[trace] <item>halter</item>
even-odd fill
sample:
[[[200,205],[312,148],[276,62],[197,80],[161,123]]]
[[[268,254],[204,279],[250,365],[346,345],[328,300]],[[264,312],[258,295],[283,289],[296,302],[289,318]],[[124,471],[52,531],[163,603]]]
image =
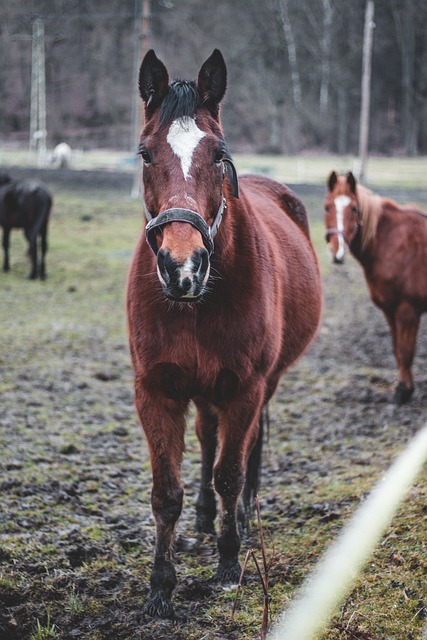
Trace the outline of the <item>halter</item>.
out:
[[[325,232],[325,238],[328,242],[328,236],[332,234],[341,235],[346,243],[349,247],[354,240],[360,228],[363,224],[361,212],[358,206],[356,209],[357,213],[357,220],[355,228],[353,232],[349,238],[346,233],[342,230],[341,230],[336,227],[327,228]]]
[[[221,223],[224,210],[227,206],[225,196],[221,192],[221,202],[219,208],[211,226],[209,226],[200,214],[192,210],[184,208],[172,208],[162,211],[155,218],[148,210],[144,203],[145,214],[147,221],[146,230],[146,239],[154,254],[157,255],[158,249],[155,237],[155,229],[161,227],[170,222],[176,221],[189,223],[201,233],[204,244],[210,256],[214,250],[214,239]],[[229,158],[224,158],[223,180],[227,172],[227,167],[230,167],[231,175],[232,192],[234,197],[239,198],[237,173],[233,163]]]

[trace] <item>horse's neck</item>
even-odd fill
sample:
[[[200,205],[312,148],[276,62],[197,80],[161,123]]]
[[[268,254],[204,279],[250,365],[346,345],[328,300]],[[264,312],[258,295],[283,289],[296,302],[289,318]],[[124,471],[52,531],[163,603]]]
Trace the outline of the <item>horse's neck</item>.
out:
[[[355,237],[350,246],[350,250],[352,254],[364,268],[372,261],[374,250],[374,243],[372,239],[367,243],[363,244],[363,237],[364,229],[363,225],[360,225],[357,232]]]

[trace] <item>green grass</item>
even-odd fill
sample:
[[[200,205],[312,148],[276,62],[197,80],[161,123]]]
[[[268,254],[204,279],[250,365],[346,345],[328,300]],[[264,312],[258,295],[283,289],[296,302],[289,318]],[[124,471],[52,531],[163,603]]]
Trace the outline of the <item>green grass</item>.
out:
[[[57,630],[55,624],[51,624],[50,615],[48,612],[46,623],[42,624],[38,619],[34,631],[30,636],[30,640],[46,640],[57,637]]]

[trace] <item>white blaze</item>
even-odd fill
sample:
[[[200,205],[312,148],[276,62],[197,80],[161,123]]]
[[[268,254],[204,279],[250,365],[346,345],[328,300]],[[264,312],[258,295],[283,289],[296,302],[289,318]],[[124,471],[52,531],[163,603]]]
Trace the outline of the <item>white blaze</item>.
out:
[[[344,230],[344,220],[343,216],[345,207],[349,205],[351,201],[349,197],[345,195],[341,195],[334,199],[336,211],[337,228],[341,233],[338,234],[338,238],[339,248],[337,252],[336,257],[339,259],[343,258],[345,252],[345,248],[344,241],[342,233]]]
[[[200,129],[197,126],[194,119],[188,116],[184,116],[173,121],[170,127],[167,137],[167,141],[171,147],[174,153],[180,160],[181,166],[185,179],[188,179],[192,161],[193,154],[200,141],[206,134]]]

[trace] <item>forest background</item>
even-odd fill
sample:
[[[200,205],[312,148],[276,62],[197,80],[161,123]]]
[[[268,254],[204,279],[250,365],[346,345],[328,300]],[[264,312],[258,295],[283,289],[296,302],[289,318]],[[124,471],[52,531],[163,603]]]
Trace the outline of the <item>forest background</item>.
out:
[[[151,0],[148,42],[169,69],[172,78],[194,79],[201,64],[217,46],[226,58],[229,76],[223,124],[231,150],[240,153],[275,153],[328,152],[342,154],[357,153],[358,144],[365,4],[363,0]],[[137,96],[134,60],[135,44],[140,34],[135,15],[138,0],[13,0],[0,0],[0,145],[28,145],[30,112],[31,79],[32,23],[38,18],[43,20],[45,33],[47,141],[49,148],[64,140],[74,148],[89,149],[100,148],[133,149],[132,114]],[[373,42],[369,149],[374,154],[411,156],[427,154],[427,3],[423,0],[375,0],[375,26]]]

